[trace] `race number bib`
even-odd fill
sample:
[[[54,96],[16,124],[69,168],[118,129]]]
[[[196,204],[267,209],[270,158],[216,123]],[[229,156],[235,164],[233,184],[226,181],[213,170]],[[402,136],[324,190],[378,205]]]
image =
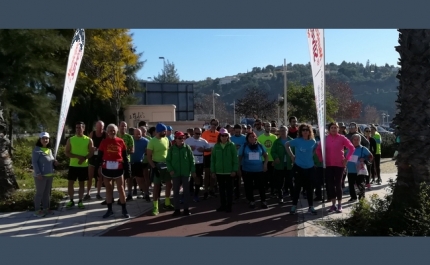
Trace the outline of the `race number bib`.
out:
[[[255,161],[256,160],[260,160],[260,157],[258,152],[250,152],[248,155],[249,160]]]
[[[111,170],[117,170],[119,167],[119,162],[115,161],[107,161],[106,164],[106,169]]]
[[[356,155],[352,155],[349,160],[350,162],[357,163],[358,161],[358,156]]]
[[[201,155],[194,155],[195,162],[196,164],[200,164],[203,163],[203,156]]]

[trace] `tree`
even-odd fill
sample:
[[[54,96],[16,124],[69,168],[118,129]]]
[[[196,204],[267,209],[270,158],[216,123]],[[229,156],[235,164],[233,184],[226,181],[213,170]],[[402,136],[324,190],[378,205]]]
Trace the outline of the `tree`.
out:
[[[338,104],[338,112],[334,116],[338,122],[339,121],[358,119],[360,116],[362,103],[354,98],[352,89],[348,84],[344,82],[340,82],[333,79],[328,79],[326,87],[328,92],[337,100]]]
[[[244,96],[236,101],[236,111],[237,115],[244,115],[247,117],[252,117],[255,115],[260,118],[267,119],[276,118],[276,99],[272,100],[269,97],[269,92],[265,91],[258,87],[249,87],[245,89]]]
[[[152,79],[156,82],[163,83],[178,83],[180,80],[180,78],[173,62],[172,63],[167,60],[167,63],[164,64],[162,71],[162,73]]]
[[[213,94],[204,94],[199,96],[195,101],[196,114],[201,115],[206,114],[207,119],[209,122],[212,117],[213,119],[213,99],[215,103],[215,118],[217,118],[222,126],[226,123],[229,123],[233,121],[233,114],[227,111],[226,105],[227,103],[218,97],[213,98]]]
[[[420,205],[416,203],[419,199],[417,195],[421,184],[422,183],[430,184],[430,176],[429,159],[430,155],[429,140],[428,136],[429,130],[428,126],[430,117],[430,112],[427,111],[428,107],[428,101],[430,76],[427,74],[430,68],[430,62],[427,57],[430,51],[430,30],[419,29],[413,30],[399,29],[399,46],[395,47],[400,56],[399,64],[401,67],[397,76],[399,80],[397,105],[398,111],[393,120],[398,127],[396,134],[400,135],[400,144],[398,149],[399,153],[397,157],[398,172],[396,185],[393,194],[393,200],[391,206],[392,210],[408,207],[419,209]]]
[[[377,124],[379,123],[379,113],[377,109],[373,106],[367,105],[364,109],[364,122],[368,124],[372,123]]]

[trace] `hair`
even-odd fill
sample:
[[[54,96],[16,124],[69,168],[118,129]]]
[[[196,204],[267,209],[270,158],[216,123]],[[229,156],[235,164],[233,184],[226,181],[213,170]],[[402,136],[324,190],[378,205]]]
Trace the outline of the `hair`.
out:
[[[194,132],[195,128],[193,129],[194,128],[189,128],[185,131],[190,132]]]
[[[364,128],[364,132],[367,130],[369,130],[370,133],[370,126],[369,128],[368,126]]]
[[[291,122],[291,120],[296,119],[297,121],[297,117],[295,116],[291,116],[289,119],[290,124]]]
[[[188,132],[187,132],[183,134],[185,135],[184,136],[187,138],[191,137],[190,136]]]
[[[215,119],[211,119],[210,124],[211,126],[213,122],[216,122],[218,126],[219,124],[219,120]]]
[[[327,130],[330,130],[330,127],[334,125],[339,128],[339,126],[337,122],[330,122],[327,127]]]
[[[37,138],[39,139],[37,140],[35,146],[39,147],[43,147],[42,143],[41,142],[41,138]],[[52,147],[51,145],[51,141],[49,141],[46,147],[46,148],[50,148]]]
[[[249,137],[252,135],[254,135],[255,139],[257,137],[255,133],[253,132],[249,133],[247,133],[246,138],[246,142],[249,142]]]
[[[145,121],[141,121],[138,123],[138,127],[145,126],[146,127],[147,126],[147,122]]]
[[[221,126],[217,126],[216,130],[219,131],[222,127]]]
[[[355,138],[359,138],[361,141],[361,136],[358,134],[356,133],[351,136],[351,141]]]
[[[302,132],[303,128],[307,128],[309,131],[309,139],[315,139],[314,133],[313,132],[312,125],[308,124],[302,124],[299,126],[298,133],[298,137],[304,138],[303,137]]]
[[[239,124],[235,124],[233,128],[236,129],[242,129],[242,126]]]
[[[75,125],[75,126],[80,125],[82,125],[85,129],[85,123],[81,121],[78,121]]]
[[[155,133],[156,129],[155,127],[151,127],[147,130],[147,134],[148,132],[152,137],[153,133]]]
[[[129,131],[128,134],[133,134],[135,129],[137,129],[132,127],[127,130]]]
[[[285,129],[288,133],[288,129],[287,126],[283,125],[282,125],[279,127],[279,131],[281,129]]]
[[[221,141],[221,133],[219,133],[217,137],[217,143],[220,143]],[[228,134],[227,133],[228,137],[227,142],[231,142],[230,135]]]
[[[108,125],[106,130],[108,131],[112,128],[115,129],[116,132],[118,132],[118,126],[112,123],[113,124],[110,124]]]
[[[225,127],[226,129],[230,129],[232,126],[229,124],[228,123]]]

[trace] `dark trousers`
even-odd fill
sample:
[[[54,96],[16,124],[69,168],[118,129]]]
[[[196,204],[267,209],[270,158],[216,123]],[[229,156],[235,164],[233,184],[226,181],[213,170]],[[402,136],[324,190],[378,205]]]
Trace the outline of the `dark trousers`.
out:
[[[265,176],[264,172],[249,172],[243,171],[243,178],[245,189],[246,197],[249,202],[253,202],[255,201],[254,196],[254,188],[258,189],[259,191],[261,201],[264,202],[266,201],[265,185],[266,183]]]
[[[323,198],[322,189],[325,182],[324,179],[324,175],[323,168],[321,167],[316,167],[315,170],[315,194],[318,199],[321,198]]]
[[[357,175],[357,173],[348,173],[349,190],[350,192],[351,199],[357,199],[357,195],[359,199],[363,198],[365,195],[365,176],[363,175]],[[359,192],[360,193],[356,194],[356,191],[354,185],[357,185]]]
[[[237,176],[233,178],[234,186],[234,195],[237,197],[241,196],[240,195],[240,191],[241,177]]]
[[[234,178],[229,175],[220,175],[218,174],[216,175],[219,188],[219,193],[221,205],[221,207],[230,207],[232,206],[233,192],[233,179]]]
[[[268,162],[267,169],[268,170],[264,173],[266,182],[265,183],[266,189],[269,189],[270,187],[270,191],[273,195],[275,193],[276,183],[276,179],[274,176],[274,171],[273,162]]]
[[[372,167],[373,165],[372,164],[368,165],[370,164],[366,164],[367,171],[370,173],[366,176],[365,177],[366,184],[370,184],[371,166]]]
[[[328,199],[330,200],[334,199],[341,200],[342,198],[343,191],[342,186],[342,182],[344,169],[343,167],[329,166],[327,167],[326,168],[326,175]]]
[[[286,169],[280,170],[274,169],[274,177],[276,180],[276,188],[278,199],[282,199],[283,197],[284,190],[285,180],[287,176],[286,173],[287,175]]]
[[[373,180],[377,179],[379,180],[381,179],[380,170],[381,155],[376,154],[375,156],[374,154],[374,160],[372,166],[372,178]]]
[[[291,196],[294,194],[294,186],[293,179],[294,173],[293,175],[292,170],[287,170],[286,168],[285,172],[286,172],[285,176],[285,180],[284,185],[283,187],[285,191],[288,191]]]
[[[202,186],[203,182],[203,176],[204,168],[204,164],[196,164],[195,167],[196,171],[196,175],[195,179],[193,178],[190,179],[190,195],[192,192],[194,196],[198,196],[199,195],[200,187]]]
[[[315,170],[313,167],[308,169],[305,169],[300,167],[295,164],[293,167],[293,171],[295,172],[294,179],[294,186],[293,205],[297,206],[300,193],[302,186],[306,193],[309,207],[313,206],[313,192],[314,174]]]

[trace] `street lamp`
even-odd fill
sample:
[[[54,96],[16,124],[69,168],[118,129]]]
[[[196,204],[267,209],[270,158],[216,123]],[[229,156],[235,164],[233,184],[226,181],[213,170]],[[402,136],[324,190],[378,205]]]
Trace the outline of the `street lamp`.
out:
[[[280,105],[279,107],[280,101],[284,99],[284,97],[280,97],[282,96],[278,94],[277,103],[277,117],[278,115],[277,120],[278,124],[281,124],[280,119]],[[284,103],[285,105],[285,102]]]
[[[284,61],[283,70],[279,72],[282,72],[284,76],[284,111],[284,125],[287,125],[288,118],[287,113],[287,73],[288,73],[293,71],[287,71],[286,59],[284,59]]]
[[[214,92],[214,89],[213,91],[213,117],[215,120],[215,96],[219,97],[220,95]]]
[[[384,119],[386,116],[386,114],[384,113],[382,113],[382,124],[383,126],[385,122]]]
[[[163,75],[164,83],[166,81],[165,78],[166,80],[165,73],[165,58],[164,57],[160,57],[158,58],[163,60]]]
[[[234,114],[234,120],[233,124],[237,123],[236,122],[236,118],[235,103],[235,99],[234,101],[231,105],[230,103],[230,106],[233,106]]]

